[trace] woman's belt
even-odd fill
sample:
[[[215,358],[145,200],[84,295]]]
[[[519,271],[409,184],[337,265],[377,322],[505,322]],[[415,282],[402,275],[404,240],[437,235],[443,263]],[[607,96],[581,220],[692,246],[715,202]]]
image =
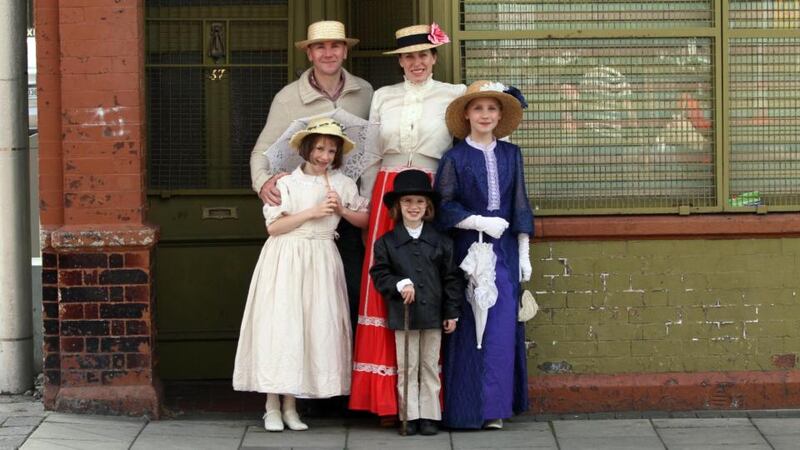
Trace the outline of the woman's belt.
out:
[[[385,153],[382,158],[381,167],[384,168],[411,167],[430,170],[435,172],[438,167],[439,159],[430,157],[419,153]]]

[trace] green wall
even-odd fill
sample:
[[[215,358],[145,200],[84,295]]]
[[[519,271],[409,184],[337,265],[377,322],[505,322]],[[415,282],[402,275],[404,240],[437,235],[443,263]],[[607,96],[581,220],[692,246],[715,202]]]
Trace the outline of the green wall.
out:
[[[540,313],[527,324],[527,337],[535,343],[529,346],[529,376],[549,373],[601,374],[643,372],[685,372],[777,369],[772,358],[787,354],[791,365],[800,346],[800,307],[796,299],[800,286],[800,239],[780,239],[541,242],[533,245],[534,275],[527,287],[533,291],[540,306]]]

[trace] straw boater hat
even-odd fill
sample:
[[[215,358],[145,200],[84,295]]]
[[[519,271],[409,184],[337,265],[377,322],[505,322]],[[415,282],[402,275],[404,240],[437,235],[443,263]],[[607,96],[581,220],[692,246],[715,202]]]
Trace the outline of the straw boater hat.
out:
[[[432,189],[429,175],[420,170],[414,169],[409,169],[398,173],[394,180],[393,190],[384,194],[383,199],[384,204],[387,208],[391,208],[399,198],[405,195],[419,195],[428,197],[434,203],[438,203],[440,199],[440,193]]]
[[[346,37],[345,28],[343,23],[336,21],[319,21],[309,25],[307,29],[307,39],[295,42],[295,47],[303,50],[311,44],[326,41],[344,41],[349,48],[356,45],[360,40]]]
[[[397,30],[395,34],[398,48],[395,50],[384,52],[384,54],[394,54],[409,53],[433,48],[444,44],[450,42],[449,37],[440,29],[436,23],[429,24],[423,24],[406,27]]]
[[[521,96],[516,88],[506,86],[500,83],[484,80],[480,80],[472,83],[467,89],[464,95],[458,97],[449,104],[446,111],[446,123],[449,130],[456,138],[463,139],[470,134],[470,125],[464,114],[465,109],[471,100],[478,98],[494,98],[500,102],[502,109],[502,115],[493,133],[495,137],[500,138],[510,135],[520,124],[522,116],[522,104],[520,99],[508,92],[514,92]]]
[[[354,148],[354,143],[344,134],[342,125],[331,118],[327,117],[322,117],[310,120],[306,128],[296,133],[290,138],[289,145],[296,150],[298,149],[302,140],[307,136],[313,134],[320,134],[340,137],[343,141],[342,149],[344,155]]]

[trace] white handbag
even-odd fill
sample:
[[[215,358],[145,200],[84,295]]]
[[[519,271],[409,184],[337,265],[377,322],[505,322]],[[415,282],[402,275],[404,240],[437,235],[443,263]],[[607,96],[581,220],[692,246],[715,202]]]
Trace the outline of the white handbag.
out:
[[[532,294],[529,290],[524,290],[521,296],[520,301],[518,313],[518,321],[522,322],[526,322],[531,319],[538,313],[539,307],[535,299]]]

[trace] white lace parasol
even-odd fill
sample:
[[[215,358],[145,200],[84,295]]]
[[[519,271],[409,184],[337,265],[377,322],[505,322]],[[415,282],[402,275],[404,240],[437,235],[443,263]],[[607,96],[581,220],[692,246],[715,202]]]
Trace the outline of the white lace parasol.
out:
[[[290,172],[303,162],[297,151],[290,147],[289,141],[296,132],[304,130],[311,119],[322,117],[330,117],[342,125],[345,133],[355,144],[354,149],[344,156],[344,160],[340,170],[348,177],[356,181],[367,167],[379,161],[379,157],[373,153],[366,151],[377,145],[379,126],[339,108],[330,112],[294,120],[274,144],[272,144],[263,154],[268,157],[272,173],[285,172]]]

